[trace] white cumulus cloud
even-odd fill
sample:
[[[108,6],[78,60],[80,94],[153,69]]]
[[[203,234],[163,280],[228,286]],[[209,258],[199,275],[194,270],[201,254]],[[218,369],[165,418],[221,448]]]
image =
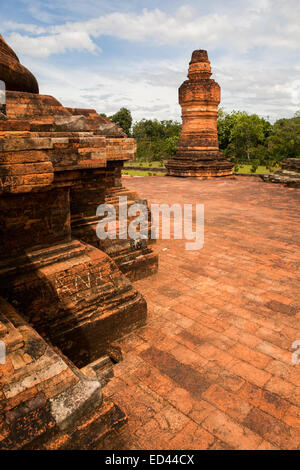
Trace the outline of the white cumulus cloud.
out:
[[[141,12],[128,13],[116,12],[104,15],[83,22],[67,22],[63,24],[46,26],[42,28],[32,25],[10,23],[5,23],[4,27],[15,31],[8,38],[13,47],[18,48],[20,52],[25,54],[44,57],[56,53],[62,53],[68,50],[73,50],[94,52],[98,49],[93,39],[106,35],[134,42],[152,41],[156,44],[169,45],[184,43],[202,44],[213,47],[221,46],[241,52],[246,52],[256,46],[285,48],[289,50],[297,50],[300,42],[300,3],[293,0],[286,2],[279,0],[266,0],[262,1],[251,0],[246,5],[241,1],[241,7],[227,12],[202,14],[188,5],[182,6],[173,14],[168,14],[158,9],[151,10],[145,9]],[[32,36],[17,34],[16,30],[30,32]]]
[[[47,57],[52,54],[63,53],[74,50],[81,51],[86,51],[93,52],[100,51],[100,48],[95,45],[89,36],[85,31],[66,31],[49,35],[43,35],[36,37],[27,36],[15,32],[10,35],[8,39],[9,44],[17,51],[29,56],[36,57]]]
[[[204,9],[191,6],[188,0],[177,10],[149,9],[130,11],[124,8],[98,16],[99,6],[97,1],[86,0],[87,8],[93,4],[92,12],[97,6],[97,15],[88,20],[59,22],[51,9],[44,24],[5,22],[0,24],[6,39],[29,69],[37,76],[42,94],[52,94],[69,106],[95,107],[97,111],[112,114],[124,105],[131,109],[136,120],[144,117],[166,119],[171,118],[180,119],[177,90],[186,76],[190,53],[197,48],[207,49],[212,60],[213,76],[220,84],[222,89],[222,105],[229,111],[239,109],[269,117],[273,120],[279,117],[292,115],[299,107],[299,82],[300,60],[298,53],[300,41],[300,0],[233,0],[226,2],[211,0],[211,5],[206,2]],[[109,47],[107,36],[125,41],[127,55],[125,60],[114,47],[110,58],[108,53],[101,65],[87,54],[96,54]],[[138,58],[130,59],[130,47],[138,44],[144,46],[146,52],[152,45],[154,53],[149,59],[146,55],[142,61]],[[55,54],[66,54],[71,51],[86,53],[85,60],[80,62],[84,55],[78,53],[78,62],[57,65]],[[168,56],[168,50],[173,50],[178,47],[178,56],[171,61]],[[36,0],[33,7],[43,16],[41,4]]]

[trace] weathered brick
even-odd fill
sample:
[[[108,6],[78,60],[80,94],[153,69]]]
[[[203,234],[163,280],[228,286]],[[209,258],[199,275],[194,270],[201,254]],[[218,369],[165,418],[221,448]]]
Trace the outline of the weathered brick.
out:
[[[262,438],[250,430],[238,424],[221,411],[217,411],[214,413],[209,415],[202,424],[204,428],[219,439],[225,442],[229,445],[231,449],[247,450],[248,449],[255,449],[261,444]]]

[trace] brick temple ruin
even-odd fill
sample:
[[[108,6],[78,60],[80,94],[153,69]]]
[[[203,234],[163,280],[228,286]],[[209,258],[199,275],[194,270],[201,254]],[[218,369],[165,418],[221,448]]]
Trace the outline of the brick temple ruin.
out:
[[[131,281],[144,278],[157,271],[157,256],[145,240],[134,242],[127,239],[99,240],[95,231],[100,218],[95,215],[98,205],[105,202],[115,205],[117,210],[119,196],[127,196],[128,207],[138,200],[137,194],[124,188],[121,183],[121,171],[124,161],[132,158],[136,150],[136,141],[127,137],[119,127],[90,109],[68,109],[51,96],[40,95],[36,78],[22,65],[14,52],[0,35],[0,79],[6,83],[6,105],[2,109],[3,117],[0,122],[0,345],[6,349],[6,360],[0,364],[0,449],[70,448],[90,448],[105,435],[125,422],[127,417],[114,403],[102,399],[102,386],[108,376],[112,374],[112,365],[121,358],[114,341],[146,322],[147,304],[143,297],[133,286]]]
[[[226,159],[224,155],[219,150],[217,127],[218,106],[220,102],[220,86],[211,78],[211,69],[206,50],[195,50],[189,63],[188,78],[179,88],[179,103],[182,108],[182,130],[178,145],[178,150],[176,154],[166,165],[169,176],[194,177],[201,179],[232,175],[233,164]]]
[[[113,123],[92,110],[67,108],[50,96],[40,95],[37,82],[0,35],[0,79],[7,85],[0,97],[0,449],[62,449],[111,448],[137,449],[243,449],[300,448],[299,418],[300,414],[299,371],[291,362],[290,346],[300,333],[298,289],[299,256],[295,249],[298,239],[298,193],[293,189],[266,185],[243,178],[205,181],[203,194],[206,201],[209,236],[203,251],[184,253],[180,244],[161,242],[161,269],[153,282],[143,279],[157,271],[157,256],[145,240],[134,242],[125,238],[100,241],[96,234],[98,205],[106,201],[118,208],[118,196],[127,196],[128,207],[140,199],[135,191],[137,187],[153,200],[158,196],[165,204],[177,201],[199,202],[190,179],[160,178],[127,181],[130,189],[122,187],[121,170],[124,162],[134,155],[137,144]],[[168,164],[169,175],[203,178],[231,175],[232,166],[219,151],[216,126],[217,108],[220,101],[220,88],[211,78],[209,62],[205,51],[194,51],[190,65],[189,78],[180,89],[180,103],[183,109],[183,126],[178,153]],[[292,178],[299,174],[298,161],[284,162],[281,176]],[[129,416],[130,428],[124,440],[119,430],[127,421],[126,412]],[[149,313],[146,327],[147,303],[137,287],[148,299]],[[120,346],[126,353],[124,363]]]

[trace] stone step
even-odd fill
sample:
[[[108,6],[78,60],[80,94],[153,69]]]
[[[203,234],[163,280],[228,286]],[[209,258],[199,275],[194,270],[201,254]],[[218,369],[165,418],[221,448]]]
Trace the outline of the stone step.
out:
[[[96,377],[101,383],[102,387],[105,386],[114,375],[113,368],[113,362],[110,357],[111,356],[106,355],[94,361],[81,369],[81,372],[91,378]]]

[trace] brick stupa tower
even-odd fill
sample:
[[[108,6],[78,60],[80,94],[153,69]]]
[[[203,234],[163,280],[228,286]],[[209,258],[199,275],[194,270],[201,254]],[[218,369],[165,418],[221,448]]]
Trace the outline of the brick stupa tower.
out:
[[[206,50],[195,50],[189,63],[188,80],[184,81],[179,90],[179,103],[182,108],[182,130],[179,141],[178,150],[175,156],[166,165],[169,175],[174,176],[191,177],[195,177],[199,179],[204,179],[212,177],[227,176],[232,175],[233,164],[229,162],[219,150],[217,128],[217,120],[218,106],[220,102],[220,87],[214,80],[210,78],[211,74],[210,62]]]

